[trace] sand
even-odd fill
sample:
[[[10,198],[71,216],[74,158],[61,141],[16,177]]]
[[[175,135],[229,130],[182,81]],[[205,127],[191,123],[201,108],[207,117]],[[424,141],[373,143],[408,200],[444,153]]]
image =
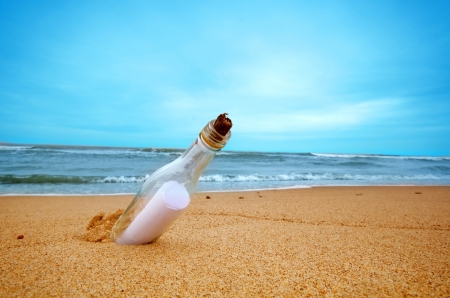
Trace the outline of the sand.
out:
[[[94,216],[103,211],[105,216],[127,206],[133,196],[76,196],[54,197],[44,196],[28,197],[24,196],[0,197],[1,242],[0,247],[0,297],[62,296],[69,297],[105,297],[150,296],[159,297],[194,296],[198,297],[337,296],[351,297],[450,296],[450,187],[412,187],[322,187],[307,189],[212,193],[200,193],[195,195],[185,214],[154,244],[138,246],[121,246],[111,242],[85,240],[86,228]]]

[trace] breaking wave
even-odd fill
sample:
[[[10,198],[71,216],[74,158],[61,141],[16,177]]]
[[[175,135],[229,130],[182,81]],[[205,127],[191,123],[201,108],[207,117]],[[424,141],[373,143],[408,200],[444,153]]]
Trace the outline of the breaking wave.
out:
[[[245,182],[302,181],[337,181],[341,180],[348,181],[402,181],[431,180],[435,181],[440,180],[450,180],[450,175],[436,175],[432,174],[422,175],[360,175],[329,173],[322,174],[306,173],[292,173],[290,174],[266,175],[251,174],[253,175],[208,175],[200,177],[199,182],[209,183],[212,182],[236,182],[234,183]],[[100,177],[96,176],[92,177],[68,176],[38,175],[23,176],[11,175],[0,175],[0,184],[84,184],[107,183],[141,183],[148,179],[149,175],[143,176],[112,176]]]
[[[355,158],[374,158],[387,159],[410,160],[428,160],[433,161],[450,160],[450,157],[446,156],[410,156],[388,155],[365,154],[338,154],[316,153],[311,153],[312,155],[317,157],[332,158],[348,158],[346,159]]]
[[[0,175],[0,184],[81,184],[104,183],[137,183],[145,181],[148,177],[148,175],[139,177],[131,176],[109,176],[105,177],[91,176],[66,176],[44,175],[31,175],[27,176],[9,175]]]
[[[260,175],[256,174],[250,175],[238,175],[234,176],[230,175],[209,175],[200,177],[199,182],[253,182],[276,181],[334,181],[338,180],[359,181],[387,181],[391,180],[396,181],[398,180],[403,181],[426,180],[450,180],[450,175],[435,175],[431,174],[423,175],[363,175],[341,174],[332,173],[318,174],[309,173],[301,174],[291,173],[293,174],[265,175]]]

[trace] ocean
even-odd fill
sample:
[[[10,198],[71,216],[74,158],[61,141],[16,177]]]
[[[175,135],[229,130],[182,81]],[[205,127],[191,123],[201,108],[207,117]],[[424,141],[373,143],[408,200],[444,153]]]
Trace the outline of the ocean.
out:
[[[221,191],[267,189],[320,186],[415,185],[450,185],[450,157],[416,156],[403,156],[362,154],[286,153],[220,151],[203,173],[197,186],[197,191]],[[0,194],[135,194],[144,182],[155,170],[179,157],[185,151],[180,149],[135,148],[65,146],[33,145],[27,146],[17,145],[0,145]]]

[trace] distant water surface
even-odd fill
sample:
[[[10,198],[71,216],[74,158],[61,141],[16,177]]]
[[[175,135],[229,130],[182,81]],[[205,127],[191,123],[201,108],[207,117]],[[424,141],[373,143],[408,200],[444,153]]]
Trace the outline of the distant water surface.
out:
[[[450,185],[450,157],[335,154],[303,153],[272,153],[223,151],[218,153],[203,173],[198,184],[197,191],[213,191],[258,189],[313,186],[374,185]],[[185,151],[174,149],[156,149],[36,145],[37,146],[17,146],[1,145],[0,150],[0,194],[103,194],[136,193],[149,175],[160,167],[179,157]]]

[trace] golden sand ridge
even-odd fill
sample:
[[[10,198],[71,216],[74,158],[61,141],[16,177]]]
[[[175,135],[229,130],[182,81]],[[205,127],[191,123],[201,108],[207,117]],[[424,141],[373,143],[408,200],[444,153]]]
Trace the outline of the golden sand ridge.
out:
[[[366,296],[386,297],[415,296],[450,296],[450,187],[321,187],[304,189],[211,193],[199,193],[194,196],[188,209],[155,244],[135,246],[122,246],[111,242],[85,238],[88,224],[91,228],[101,222],[106,232],[116,217],[113,213],[129,204],[133,196],[76,196],[0,197],[1,240],[0,249],[0,297],[96,296],[102,297],[153,296],[157,297],[192,296],[218,297],[317,296],[357,297]],[[104,213],[96,220],[90,221],[99,211]]]

